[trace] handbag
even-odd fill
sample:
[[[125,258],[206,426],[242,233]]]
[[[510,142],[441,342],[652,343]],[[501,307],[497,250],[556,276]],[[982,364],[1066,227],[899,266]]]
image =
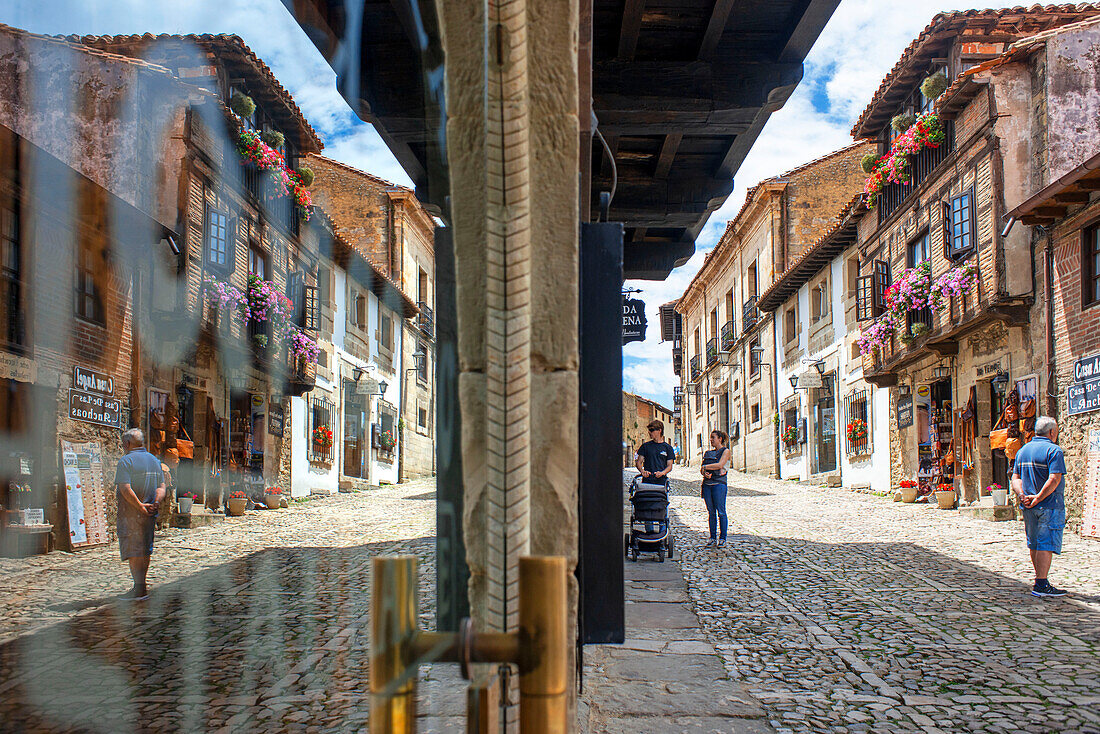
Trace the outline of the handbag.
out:
[[[1010,461],[1014,460],[1017,453],[1023,446],[1024,442],[1020,437],[1010,437],[1006,440],[1005,449],[1004,447],[1006,458]]]
[[[1004,449],[1008,438],[1008,429],[1002,427],[1005,419],[1003,412],[994,428],[990,431],[989,438],[991,450]]]
[[[1009,403],[1004,410],[1004,419],[1009,422],[1014,422],[1018,420],[1019,416],[1019,409],[1013,404]]]
[[[180,431],[184,436],[183,440],[177,437],[176,442],[176,450],[178,451],[180,459],[194,459],[194,443],[187,434],[186,430],[181,427]]]

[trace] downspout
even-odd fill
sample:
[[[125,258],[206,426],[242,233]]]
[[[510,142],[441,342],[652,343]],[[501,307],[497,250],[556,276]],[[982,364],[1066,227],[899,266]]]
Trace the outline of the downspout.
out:
[[[1044,229],[1045,240],[1044,257],[1044,293],[1046,304],[1046,353],[1047,379],[1046,393],[1047,415],[1057,418],[1057,396],[1056,387],[1057,379],[1054,349],[1054,318],[1053,267],[1054,254],[1053,252],[1052,239]]]
[[[775,312],[770,315],[773,338],[773,350],[774,360],[770,370],[772,378],[773,415],[771,419],[773,436],[773,451],[774,471],[776,479],[782,479],[781,472],[781,459],[779,435],[779,426],[775,419],[778,414],[778,370],[779,338],[774,316]],[[785,250],[786,237],[784,233],[783,241]]]

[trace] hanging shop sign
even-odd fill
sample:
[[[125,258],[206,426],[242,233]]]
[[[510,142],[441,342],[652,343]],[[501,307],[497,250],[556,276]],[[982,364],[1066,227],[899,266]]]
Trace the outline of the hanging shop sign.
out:
[[[115,428],[119,428],[122,410],[121,402],[116,399],[108,398],[102,395],[73,389],[69,389],[69,418],[83,422]]]
[[[645,302],[635,299],[623,299],[622,306],[622,345],[636,341],[645,341],[647,324],[645,313]]]
[[[21,382],[32,383],[37,380],[37,362],[27,358],[6,352],[0,352],[0,378]]]
[[[823,387],[823,381],[822,376],[815,368],[811,368],[798,375],[798,388],[814,388],[819,389]]]
[[[83,368],[79,366],[73,366],[73,383],[74,389],[109,396],[114,394],[113,378],[107,374]]]
[[[285,416],[282,406],[271,403],[268,409],[268,430],[271,435],[281,437],[284,435]]]
[[[899,397],[897,404],[897,423],[899,430],[912,426],[914,421],[914,403],[912,393],[904,396]]]
[[[1074,367],[1074,378],[1076,382],[1081,382],[1095,378],[1100,378],[1100,355],[1094,355],[1076,360]]]
[[[373,379],[364,377],[356,384],[356,394],[363,395],[378,395],[380,391],[379,381]]]
[[[1073,415],[1100,410],[1100,376],[1070,385],[1066,389],[1067,411],[1069,415]]]
[[[1086,468],[1085,493],[1080,534],[1086,537],[1100,538],[1100,429],[1089,429],[1086,462]]]

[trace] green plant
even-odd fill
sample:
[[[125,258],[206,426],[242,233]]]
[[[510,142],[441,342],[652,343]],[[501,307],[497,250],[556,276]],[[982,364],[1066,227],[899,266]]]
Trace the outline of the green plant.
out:
[[[911,113],[901,113],[901,114],[894,116],[891,121],[891,125],[894,130],[898,132],[904,132],[910,128],[915,123],[916,119],[915,115]]]
[[[281,132],[270,130],[261,133],[261,139],[268,145],[273,148],[281,148],[285,142],[285,137]]]
[[[861,167],[864,172],[869,174],[873,171],[873,167],[878,158],[878,156],[870,152],[861,159]]]
[[[245,118],[249,118],[255,112],[256,106],[254,100],[249,96],[240,92],[234,92],[229,105],[231,110],[238,115]]]
[[[301,184],[305,187],[310,187],[314,181],[315,175],[311,168],[304,166],[300,166],[297,170]]]
[[[942,70],[937,72],[925,78],[921,85],[920,89],[922,94],[926,99],[933,100],[938,98],[948,88],[949,84],[946,75]]]

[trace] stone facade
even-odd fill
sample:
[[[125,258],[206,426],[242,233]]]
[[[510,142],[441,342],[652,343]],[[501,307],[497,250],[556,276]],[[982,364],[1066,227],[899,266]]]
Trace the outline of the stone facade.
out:
[[[872,147],[859,142],[757,185],[677,304],[677,311],[683,315],[684,361],[680,374],[684,389],[682,411],[685,439],[684,460],[697,464],[708,444],[707,436],[714,427],[730,434],[733,469],[773,474],[777,471],[776,413],[777,409],[775,326],[772,315],[757,311],[755,301],[826,229],[839,210],[860,189],[859,161]],[[721,365],[717,352],[731,352],[730,365]]]
[[[652,400],[623,391],[623,443],[629,446],[629,452],[624,445],[625,466],[633,466],[634,454],[640,445],[649,440],[647,424],[656,418],[664,423],[666,440],[674,445],[677,441],[674,431],[673,412],[667,408]]]

